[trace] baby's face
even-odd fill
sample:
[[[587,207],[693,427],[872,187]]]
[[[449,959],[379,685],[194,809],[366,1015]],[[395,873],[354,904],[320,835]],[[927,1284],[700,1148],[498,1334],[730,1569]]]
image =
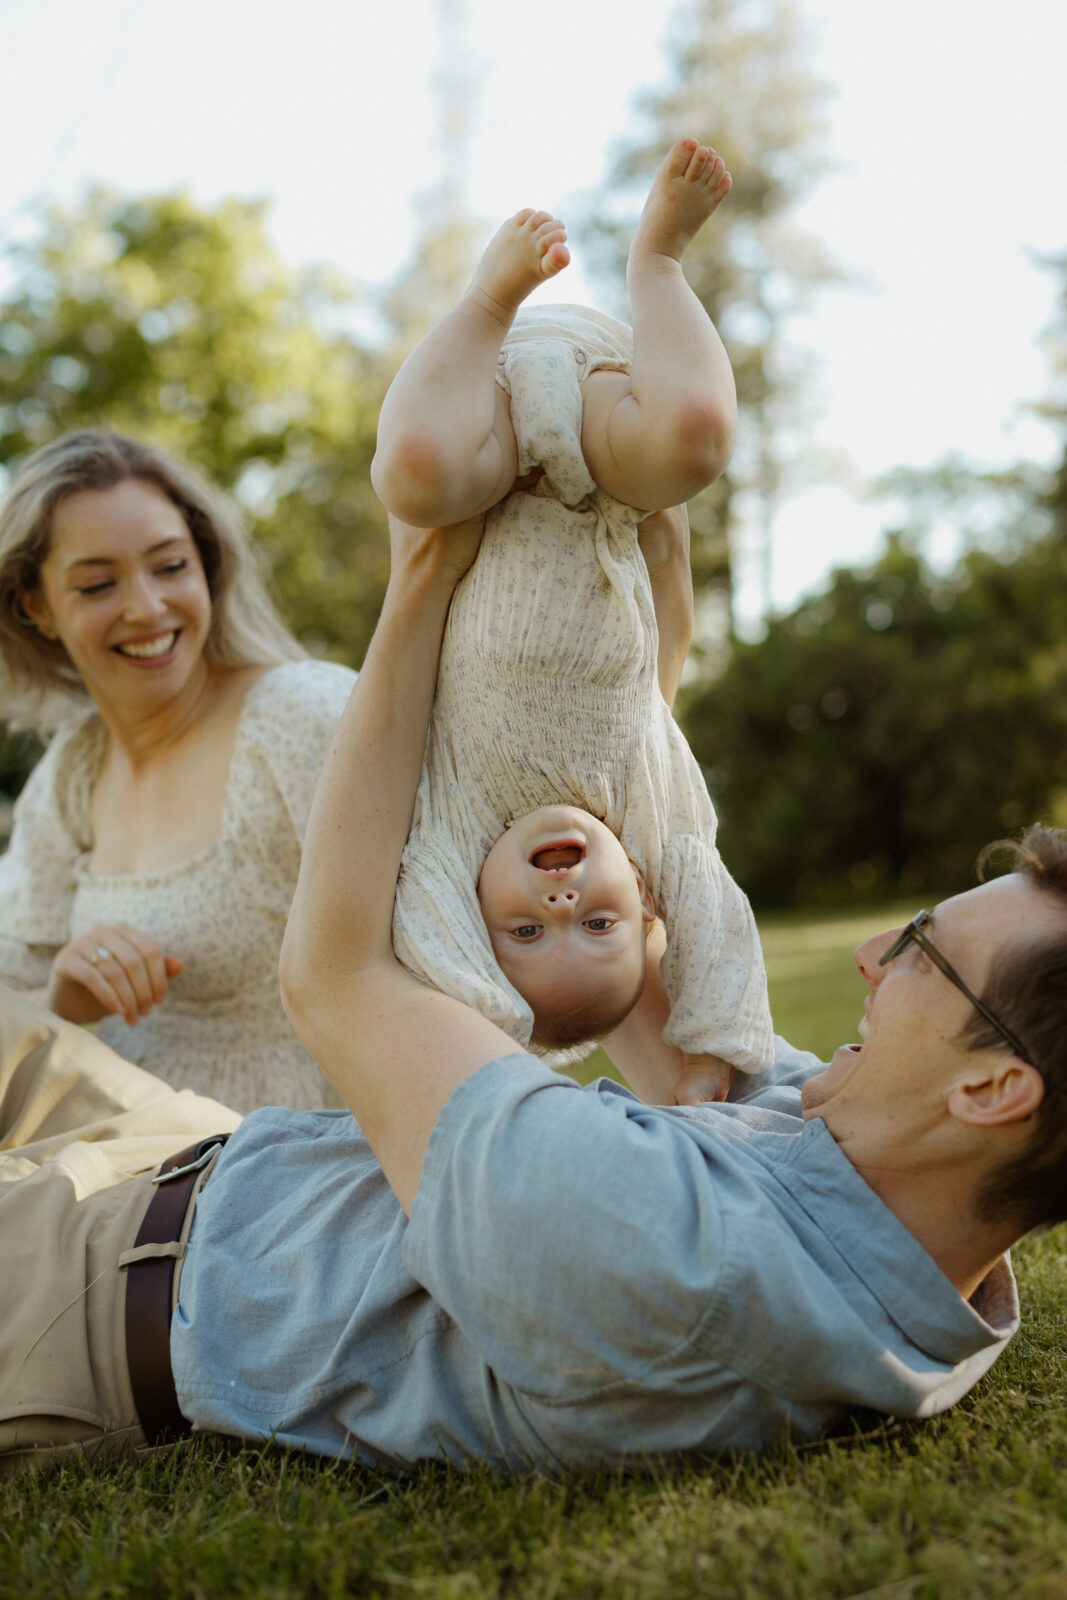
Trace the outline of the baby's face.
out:
[[[495,842],[484,863],[478,885],[480,905],[499,966],[539,1019],[564,1015],[595,998],[606,1007],[614,997],[621,1009],[635,1000],[644,974],[646,923],[654,917],[649,894],[617,838],[597,818],[572,806],[544,807],[518,820]]]

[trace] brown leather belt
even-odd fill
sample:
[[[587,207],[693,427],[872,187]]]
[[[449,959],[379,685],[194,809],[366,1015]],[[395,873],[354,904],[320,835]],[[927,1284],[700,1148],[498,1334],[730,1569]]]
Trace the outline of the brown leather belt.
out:
[[[170,1255],[135,1260],[126,1265],[125,1331],[128,1368],[137,1415],[148,1442],[155,1446],[189,1435],[192,1429],[179,1410],[170,1357],[170,1334],[173,1276],[177,1257]],[[134,1247],[169,1244],[179,1240],[190,1201],[201,1171],[229,1135],[222,1134],[201,1140],[165,1161],[152,1181],[158,1185],[142,1221]]]

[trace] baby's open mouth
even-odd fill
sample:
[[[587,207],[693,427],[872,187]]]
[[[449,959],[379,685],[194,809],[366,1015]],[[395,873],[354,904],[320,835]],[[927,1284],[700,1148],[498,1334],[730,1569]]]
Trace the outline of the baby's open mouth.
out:
[[[584,855],[584,847],[578,843],[545,846],[534,852],[530,858],[530,863],[540,870],[548,872],[567,870],[580,862]]]

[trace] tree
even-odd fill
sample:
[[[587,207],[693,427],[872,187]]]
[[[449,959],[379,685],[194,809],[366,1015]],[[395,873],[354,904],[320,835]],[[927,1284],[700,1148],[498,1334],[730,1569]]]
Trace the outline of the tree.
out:
[[[826,594],[771,624],[759,645],[738,644],[723,678],[693,694],[685,709],[686,726],[714,790],[722,824],[720,844],[729,865],[757,903],[824,902],[865,895],[961,888],[973,880],[974,859],[984,843],[1042,815],[1062,821],[1067,787],[1067,565],[1063,543],[1041,537],[1010,563],[983,551],[970,551],[948,578],[937,578],[900,536],[891,536],[885,554],[869,572],[837,571]]]
[[[1056,313],[1044,337],[1053,383],[1038,409],[1061,433],[1059,465],[1051,472],[1025,462],[1008,471],[981,475],[953,458],[928,471],[896,470],[884,484],[907,512],[878,562],[867,571],[838,570],[825,593],[772,622],[759,645],[737,644],[721,679],[689,693],[681,712],[720,809],[722,850],[732,869],[757,903],[778,904],[966,887],[981,846],[1038,818],[1067,827],[1067,258],[1066,254],[1046,263],[1060,278]],[[938,575],[919,554],[930,527],[948,517],[965,537],[965,553],[949,573]]]
[[[39,241],[14,253],[15,286],[0,310],[0,462],[14,465],[25,452],[71,428],[101,424],[149,438],[194,463],[242,502],[267,561],[273,591],[290,626],[316,650],[353,663],[362,658],[388,573],[384,517],[370,489],[368,472],[384,375],[379,360],[336,329],[348,297],[323,272],[293,275],[281,264],[266,237],[264,204],[231,200],[201,211],[183,193],[128,199],[96,189],[79,210],[47,212]]]
[[[815,289],[836,276],[817,244],[790,225],[790,211],[811,187],[821,169],[817,152],[825,87],[805,68],[803,32],[794,0],[688,0],[677,20],[672,87],[645,100],[650,136],[624,146],[610,180],[620,202],[594,216],[587,231],[604,267],[621,275],[633,219],[633,207],[672,141],[693,133],[710,139],[734,175],[733,191],[685,258],[688,279],[724,338],[736,375],[741,416],[735,457],[726,476],[691,506],[694,573],[698,591],[728,596],[731,539],[741,524],[757,531],[766,563],[774,508],[801,454],[795,401],[803,370],[784,339],[789,320]]]
[[[842,898],[848,894],[962,887],[970,882],[975,855],[988,840],[1040,818],[1067,825],[1067,453],[1063,448],[1058,469],[1047,473],[1026,462],[1007,472],[982,475],[951,459],[932,471],[895,473],[887,486],[907,504],[907,526],[889,538],[885,554],[868,572],[838,571],[825,594],[772,623],[760,645],[738,645],[722,679],[690,696],[686,724],[720,802],[725,856],[753,897],[766,903]],[[1057,315],[1046,336],[1054,385],[1040,408],[1067,440],[1067,256],[1050,263],[1061,278]],[[946,515],[970,535],[969,548],[948,575],[932,573],[918,553],[927,529]]]

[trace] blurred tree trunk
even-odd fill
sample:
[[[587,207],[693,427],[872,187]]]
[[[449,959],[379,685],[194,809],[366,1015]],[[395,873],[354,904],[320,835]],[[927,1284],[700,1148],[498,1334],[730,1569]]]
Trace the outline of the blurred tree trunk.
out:
[[[752,558],[762,570],[765,589],[770,568],[769,538],[776,504],[806,458],[798,402],[804,366],[785,341],[788,322],[815,290],[839,277],[815,241],[792,225],[790,214],[820,175],[821,108],[828,90],[805,66],[806,44],[794,0],[688,0],[677,17],[672,54],[675,81],[664,93],[649,96],[643,104],[650,132],[623,145],[610,178],[611,199],[590,221],[586,234],[606,269],[621,277],[633,221],[653,172],[674,139],[692,135],[716,147],[733,175],[733,191],[685,257],[686,276],[722,334],[735,369],[741,421],[733,463],[723,479],[691,504],[694,576],[705,628],[727,629],[732,553]]]

